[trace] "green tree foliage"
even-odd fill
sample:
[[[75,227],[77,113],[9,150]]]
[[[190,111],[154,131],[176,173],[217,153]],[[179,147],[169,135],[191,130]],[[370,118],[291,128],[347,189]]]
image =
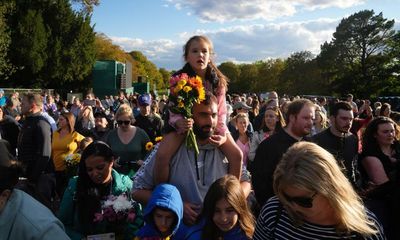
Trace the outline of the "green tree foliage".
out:
[[[13,11],[14,7],[14,6],[11,2],[7,2],[5,1],[0,3],[0,77],[0,82],[2,82],[1,80],[6,81],[11,74],[15,71],[15,67],[12,65],[10,61],[7,53],[11,42],[10,30],[6,22],[6,20],[5,15]]]
[[[279,80],[281,72],[284,70],[285,65],[283,60],[281,59],[268,59],[270,60],[256,62],[256,64],[258,68],[258,76],[257,80],[254,85],[253,90],[253,92],[264,92],[275,91],[280,88],[279,84]]]
[[[167,89],[169,86],[169,80],[172,74],[170,73],[172,72],[170,72],[164,68],[160,68],[159,71],[162,77],[162,83],[161,81],[158,87],[158,89]]]
[[[71,0],[71,3],[74,4],[79,4],[80,8],[80,11],[84,13],[89,13],[89,14],[93,12],[93,10],[94,6],[98,6],[100,4],[100,0]]]
[[[383,17],[382,13],[375,15],[373,10],[365,10],[356,13],[341,21],[336,30],[330,43],[324,43],[321,47],[321,52],[318,58],[319,65],[322,69],[323,75],[331,84],[334,91],[339,92],[352,92],[360,96],[369,96],[374,89],[379,89],[383,87],[387,74],[384,66],[393,60],[385,52],[395,35],[395,31],[393,30],[394,20],[388,20]]]
[[[292,95],[313,94],[326,94],[327,87],[322,80],[320,72],[318,66],[314,57],[312,53],[308,51],[299,52],[293,53],[290,57],[285,60],[285,65],[284,69],[281,73],[280,78],[279,89],[284,92]]]
[[[155,64],[148,60],[146,56],[142,53],[139,51],[132,51],[128,54],[135,60],[133,68],[133,72],[135,72],[136,76],[144,78],[147,82],[149,82],[152,90],[154,90],[154,86],[156,86],[156,88],[162,88],[164,84],[163,76],[162,75],[157,68]]]
[[[18,86],[27,87],[34,87],[64,89],[74,89],[78,86],[84,87],[90,85],[87,77],[90,73],[95,60],[95,49],[94,44],[95,36],[92,26],[90,26],[90,16],[83,13],[77,13],[72,10],[69,1],[65,0],[54,1],[48,0],[37,1],[29,0],[13,0],[16,4],[16,8],[14,12],[8,16],[7,23],[11,31],[11,43],[8,53],[13,64],[18,67],[17,71],[12,77],[12,81],[10,87]]]
[[[218,66],[218,68],[229,80],[229,89],[231,92],[235,92],[239,90],[240,70],[239,66],[235,64],[232,62],[224,62]]]

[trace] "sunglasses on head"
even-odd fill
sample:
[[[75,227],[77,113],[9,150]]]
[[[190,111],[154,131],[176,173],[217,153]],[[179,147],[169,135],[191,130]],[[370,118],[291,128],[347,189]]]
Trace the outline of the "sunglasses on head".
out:
[[[289,203],[294,203],[299,206],[305,208],[312,208],[313,206],[313,200],[317,193],[316,191],[311,197],[291,197],[289,196],[285,193],[282,194]]]
[[[118,120],[117,123],[119,125],[126,124],[124,125],[128,125],[132,122],[131,121],[127,120],[126,121]]]

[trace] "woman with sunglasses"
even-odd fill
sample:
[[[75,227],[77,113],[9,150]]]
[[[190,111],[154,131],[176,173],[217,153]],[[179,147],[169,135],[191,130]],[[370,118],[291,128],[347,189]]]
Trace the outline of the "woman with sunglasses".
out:
[[[134,119],[132,109],[128,104],[122,104],[118,109],[114,117],[117,124],[117,128],[111,131],[108,136],[106,141],[110,146],[113,151],[119,158],[116,162],[115,169],[119,172],[123,174],[133,176],[134,174],[139,168],[146,154],[146,144],[151,141],[148,136],[144,130],[138,127],[132,125]]]
[[[362,202],[341,170],[333,156],[328,152],[314,143],[300,142],[291,146],[283,156],[274,173],[274,181],[273,185],[276,196],[272,197],[264,206],[258,219],[253,240],[268,239],[385,239],[382,228],[373,214],[363,206]]]

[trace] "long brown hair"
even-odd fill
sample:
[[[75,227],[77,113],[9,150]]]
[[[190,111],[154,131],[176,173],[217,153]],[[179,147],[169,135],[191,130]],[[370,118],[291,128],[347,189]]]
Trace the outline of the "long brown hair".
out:
[[[203,229],[202,235],[202,239],[217,239],[223,235],[223,234],[215,224],[213,220],[215,209],[216,204],[219,200],[224,199],[234,208],[238,215],[238,224],[241,229],[246,235],[250,239],[252,238],[254,231],[255,220],[248,207],[245,195],[241,188],[240,183],[238,179],[232,175],[227,175],[215,181],[210,187],[205,197],[204,202],[203,210],[201,215],[205,219],[206,223]]]
[[[216,66],[213,61],[212,57],[214,54],[214,50],[212,42],[205,36],[199,35],[195,35],[190,38],[186,43],[183,48],[183,52],[184,52],[183,56],[185,61],[186,61],[189,51],[191,45],[194,41],[203,42],[207,44],[209,49],[210,54],[210,58],[209,67],[213,70],[215,71],[219,80],[218,85],[218,91],[222,89],[223,88],[227,89],[228,85],[228,79]],[[207,69],[206,76],[210,73],[209,69]]]
[[[69,130],[70,133],[74,132],[75,128],[74,130],[75,122],[75,116],[70,112],[64,112],[59,115],[62,116],[66,119],[66,120],[68,124]]]

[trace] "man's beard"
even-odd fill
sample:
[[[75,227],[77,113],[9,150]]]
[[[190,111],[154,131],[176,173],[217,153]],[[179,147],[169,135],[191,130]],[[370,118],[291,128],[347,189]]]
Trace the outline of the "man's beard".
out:
[[[214,128],[210,125],[199,126],[195,124],[193,124],[193,130],[197,138],[203,140],[207,139],[212,136],[214,132]],[[206,131],[202,129],[209,128],[210,130],[211,131]]]

